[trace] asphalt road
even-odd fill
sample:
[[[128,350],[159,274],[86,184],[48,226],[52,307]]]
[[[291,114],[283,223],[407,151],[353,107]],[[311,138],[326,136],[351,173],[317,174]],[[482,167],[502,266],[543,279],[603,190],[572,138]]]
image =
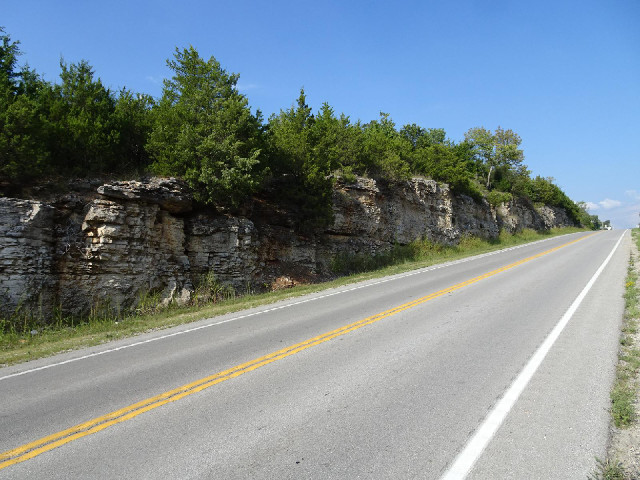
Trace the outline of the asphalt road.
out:
[[[605,452],[608,428],[609,391],[613,377],[623,305],[622,296],[630,245],[630,234],[614,231],[573,234],[448,264],[332,290],[260,308],[0,370],[0,453],[0,478],[132,478],[301,479],[411,478],[438,479],[448,472],[531,359],[573,304],[571,317],[490,438],[476,452],[467,476],[474,479],[584,479]],[[611,258],[579,305],[575,301],[611,253]]]

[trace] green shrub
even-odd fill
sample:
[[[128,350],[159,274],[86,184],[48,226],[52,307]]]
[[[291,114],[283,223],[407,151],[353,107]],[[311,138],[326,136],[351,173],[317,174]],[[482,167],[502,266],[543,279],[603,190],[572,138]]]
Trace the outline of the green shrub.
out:
[[[259,139],[259,119],[251,114],[246,97],[238,92],[236,85],[239,75],[228,74],[214,57],[205,62],[193,47],[181,51],[177,49],[173,60],[167,62],[174,74],[171,80],[165,81],[162,97],[154,111],[154,122],[147,148],[153,158],[152,170],[159,175],[183,177],[190,185],[198,202],[214,205],[236,206],[245,201],[259,186],[261,179]]]
[[[488,193],[486,198],[491,205],[496,206],[503,204],[509,203],[513,198],[513,194],[506,192],[502,192],[495,190],[493,190]]]

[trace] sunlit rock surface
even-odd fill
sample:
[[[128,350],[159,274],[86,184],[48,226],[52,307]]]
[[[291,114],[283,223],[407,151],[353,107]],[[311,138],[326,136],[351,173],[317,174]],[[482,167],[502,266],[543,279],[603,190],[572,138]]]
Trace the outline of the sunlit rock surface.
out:
[[[339,256],[374,255],[420,239],[446,244],[456,244],[464,234],[494,239],[502,229],[512,233],[527,228],[542,230],[574,224],[562,209],[544,206],[537,208],[527,202],[516,200],[493,208],[485,201],[479,202],[463,195],[454,195],[447,185],[420,178],[390,185],[359,177],[353,183],[337,180],[333,195],[333,222],[325,228],[302,232],[298,230],[293,215],[257,198],[245,216],[233,216],[195,205],[187,187],[178,180],[155,178],[147,181],[110,182],[99,185],[86,181],[74,191],[46,201],[0,197],[0,308],[5,316],[27,310],[48,319],[56,309],[68,313],[84,313],[97,308],[120,310],[132,308],[149,298],[162,302],[188,302],[199,282],[211,271],[220,285],[229,285],[241,293],[257,289],[282,288],[331,276],[332,261]]]

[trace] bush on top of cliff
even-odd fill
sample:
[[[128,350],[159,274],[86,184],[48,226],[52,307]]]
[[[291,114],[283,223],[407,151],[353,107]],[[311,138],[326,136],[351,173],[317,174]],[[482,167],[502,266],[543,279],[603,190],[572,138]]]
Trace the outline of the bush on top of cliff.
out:
[[[278,200],[298,212],[301,222],[311,227],[326,224],[332,219],[331,199],[332,183],[330,174],[335,165],[339,164],[346,143],[344,142],[345,125],[336,119],[327,104],[315,119],[307,103],[303,88],[295,105],[269,118],[266,133],[266,157],[269,163],[268,180],[279,185]]]
[[[153,159],[151,168],[155,174],[182,177],[191,185],[197,201],[217,205],[237,205],[257,190],[261,179],[260,162],[260,119],[251,113],[246,97],[238,92],[236,85],[239,75],[227,73],[213,56],[205,62],[192,46],[183,50],[176,49],[174,59],[166,62],[174,73],[172,79],[164,81],[163,94],[154,111],[154,121],[147,148]]]
[[[511,129],[475,127],[468,130],[462,143],[447,139],[444,129],[406,125],[398,129],[387,112],[367,123],[353,122],[344,113],[338,116],[326,102],[314,116],[302,89],[296,105],[272,115],[265,125],[259,112],[252,114],[246,97],[237,91],[238,75],[227,73],[213,56],[204,61],[193,47],[178,50],[167,63],[174,75],[165,82],[160,100],[124,89],[117,93],[105,88],[87,61],[69,64],[61,61],[60,84],[51,84],[26,67],[18,69],[19,45],[0,29],[0,181],[18,184],[45,179],[53,174],[70,177],[107,175],[131,178],[150,171],[159,175],[181,177],[189,183],[198,202],[231,208],[245,203],[254,194],[279,185],[277,201],[286,206],[294,206],[303,225],[322,226],[332,219],[332,179],[336,173],[366,176],[380,180],[401,181],[418,174],[450,185],[454,192],[467,194],[479,201],[492,190],[564,208],[574,220],[590,227],[598,223],[548,179],[532,178],[525,164],[520,136]]]
[[[388,113],[381,113],[379,119],[363,124],[359,122],[353,123],[343,114],[337,117],[332,107],[325,102],[315,116],[307,104],[305,92],[301,89],[297,102],[288,109],[270,117],[266,129],[266,152],[265,157],[269,170],[269,178],[275,178],[282,187],[280,191],[281,198],[284,202],[297,205],[307,219],[317,224],[324,224],[331,219],[331,190],[333,173],[359,175],[383,180],[402,181],[414,175],[423,175],[448,184],[457,192],[466,193],[477,199],[482,198],[474,180],[475,172],[467,154],[468,149],[462,148],[447,140],[443,129],[424,129],[415,125],[408,125],[398,130]]]
[[[0,176],[13,182],[24,182],[55,174],[73,176],[120,172],[146,168],[147,158],[144,146],[149,128],[148,118],[152,102],[149,96],[134,96],[124,89],[117,96],[95,78],[92,67],[85,61],[70,65],[61,60],[60,84],[52,84],[45,81],[34,71],[25,66],[18,70],[17,61],[20,54],[19,42],[12,42],[0,27]]]

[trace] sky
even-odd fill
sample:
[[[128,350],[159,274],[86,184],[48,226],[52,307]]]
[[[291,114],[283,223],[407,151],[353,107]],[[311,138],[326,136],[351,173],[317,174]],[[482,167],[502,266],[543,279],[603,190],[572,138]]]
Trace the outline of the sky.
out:
[[[309,105],[316,111],[326,102],[355,121],[369,122],[382,112],[389,113],[398,127],[412,122],[426,128],[444,128],[449,138],[458,142],[471,127],[512,129],[521,136],[526,163],[534,176],[552,177],[572,200],[587,202],[591,213],[619,228],[635,227],[640,221],[640,0],[518,0],[328,1],[228,1],[166,0],[142,1],[0,0],[0,25],[21,46],[20,65],[26,63],[49,81],[58,82],[61,57],[67,64],[87,60],[105,86],[118,91],[121,87],[158,97],[162,94],[162,80],[172,75],[165,62],[179,49],[193,45],[204,59],[214,56],[228,72],[239,73],[238,89],[248,97],[252,110],[260,109],[266,118],[293,104],[304,87]]]

